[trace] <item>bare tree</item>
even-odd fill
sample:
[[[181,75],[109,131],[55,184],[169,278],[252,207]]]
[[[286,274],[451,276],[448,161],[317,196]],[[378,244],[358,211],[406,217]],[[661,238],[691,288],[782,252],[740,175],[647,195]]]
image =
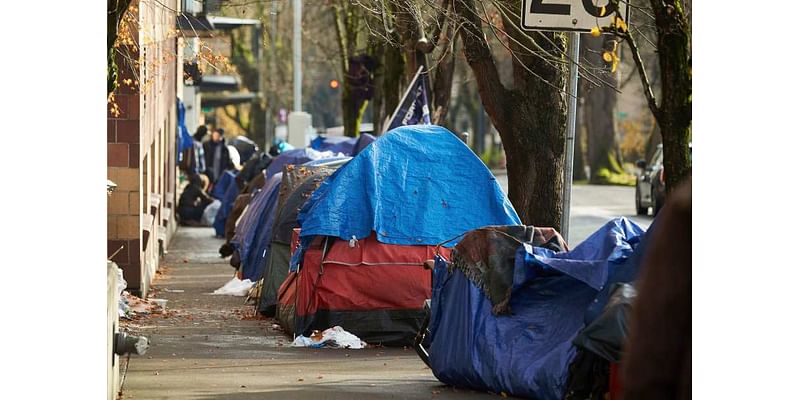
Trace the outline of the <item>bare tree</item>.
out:
[[[635,35],[636,31],[617,32],[628,44],[636,64],[650,109],[655,118],[662,136],[665,179],[668,194],[682,181],[690,175],[691,167],[689,140],[691,133],[692,110],[691,55],[691,26],[688,18],[689,12],[683,0],[650,0],[650,9],[642,12],[652,12],[651,19],[655,22],[656,38],[655,46],[658,56],[661,85],[660,100],[654,95]]]

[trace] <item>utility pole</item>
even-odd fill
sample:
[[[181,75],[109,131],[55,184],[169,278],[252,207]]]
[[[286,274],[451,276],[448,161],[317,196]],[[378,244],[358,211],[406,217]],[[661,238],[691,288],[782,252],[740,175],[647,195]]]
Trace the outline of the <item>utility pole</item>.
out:
[[[301,24],[302,24],[302,0],[293,0],[293,15],[294,19],[293,32],[293,87],[294,111],[298,112],[302,111],[302,67],[301,63],[302,49]]]
[[[287,142],[296,148],[302,148],[308,145],[308,140],[312,124],[312,118],[310,114],[302,111],[302,38],[301,34],[302,14],[302,0],[293,0],[293,19],[294,21],[293,32],[293,101],[294,105],[293,110],[289,115],[288,122],[288,135]]]
[[[271,5],[270,18],[270,52],[269,67],[270,77],[268,77],[269,89],[268,103],[266,109],[266,124],[267,130],[265,134],[265,147],[264,151],[267,152],[271,146],[275,130],[274,118],[277,108],[275,77],[277,77],[276,50],[277,30],[278,1],[273,0]]]
[[[578,72],[580,37],[580,33],[572,31],[569,35],[569,65],[567,124],[565,146],[564,185],[562,199],[563,203],[562,210],[561,233],[563,238],[569,243],[569,230],[573,171],[575,136],[577,103]]]

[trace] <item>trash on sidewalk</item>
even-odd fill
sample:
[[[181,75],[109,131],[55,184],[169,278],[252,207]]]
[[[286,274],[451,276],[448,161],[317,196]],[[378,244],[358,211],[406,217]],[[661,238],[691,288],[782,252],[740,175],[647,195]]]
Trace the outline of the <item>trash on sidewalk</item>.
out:
[[[299,336],[292,342],[292,347],[330,348],[361,349],[366,347],[366,343],[357,337],[339,326],[335,326],[320,333],[319,331],[313,331],[311,337]]]
[[[117,285],[116,289],[119,294],[118,309],[118,316],[122,318],[127,318],[131,312],[128,303],[127,299],[124,295],[127,284],[123,276],[123,272],[121,268],[117,267]]]
[[[214,291],[212,294],[217,295],[245,296],[247,295],[250,289],[254,283],[248,279],[240,280],[235,277],[228,282],[220,288]]]
[[[142,315],[146,315],[163,312],[166,304],[166,300],[160,299],[142,299],[125,291],[123,291],[120,301],[120,310],[119,308],[120,317],[128,319],[132,319],[137,316]]]
[[[219,211],[222,203],[218,200],[214,200],[214,201],[205,207],[201,220],[201,224],[204,226],[212,226],[217,214]]]

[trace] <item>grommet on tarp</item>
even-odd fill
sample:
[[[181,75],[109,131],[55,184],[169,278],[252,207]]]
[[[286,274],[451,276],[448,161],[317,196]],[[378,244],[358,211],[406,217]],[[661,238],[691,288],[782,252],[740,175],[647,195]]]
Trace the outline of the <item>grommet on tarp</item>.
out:
[[[355,235],[353,235],[349,241],[349,247],[352,248],[356,247],[358,241]]]

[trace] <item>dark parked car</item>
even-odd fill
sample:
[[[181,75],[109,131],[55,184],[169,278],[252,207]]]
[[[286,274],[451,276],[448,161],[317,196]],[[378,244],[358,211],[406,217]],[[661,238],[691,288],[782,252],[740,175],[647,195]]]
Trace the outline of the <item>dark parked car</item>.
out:
[[[642,159],[637,161],[636,165],[641,171],[637,177],[636,188],[636,209],[637,215],[648,215],[648,207],[652,207],[654,216],[658,213],[665,201],[666,193],[664,179],[663,156],[663,145],[658,145],[657,149],[649,163]],[[690,158],[691,156],[691,142],[689,145]]]

